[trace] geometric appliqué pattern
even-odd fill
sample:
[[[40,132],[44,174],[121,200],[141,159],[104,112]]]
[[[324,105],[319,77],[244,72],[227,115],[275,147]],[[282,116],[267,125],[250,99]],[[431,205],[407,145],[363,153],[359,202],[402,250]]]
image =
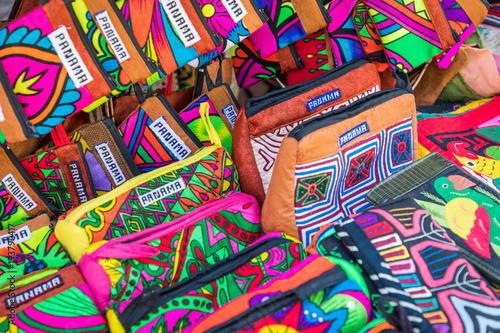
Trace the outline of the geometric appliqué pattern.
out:
[[[302,207],[320,201],[325,200],[329,186],[331,182],[332,176],[332,172],[302,178],[297,180],[296,185],[296,190],[295,207]]]

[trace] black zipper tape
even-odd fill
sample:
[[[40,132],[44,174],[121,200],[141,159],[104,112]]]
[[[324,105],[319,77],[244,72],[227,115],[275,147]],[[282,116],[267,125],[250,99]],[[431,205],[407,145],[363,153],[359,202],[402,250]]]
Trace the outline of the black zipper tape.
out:
[[[315,88],[327,83],[344,75],[351,71],[369,63],[367,60],[361,59],[355,59],[341,66],[335,68],[322,75],[318,78],[314,80],[287,87],[274,92],[271,92],[262,96],[248,99],[245,104],[245,114],[247,118],[249,118],[261,112],[263,109],[271,107],[299,95],[307,92]]]
[[[169,287],[163,289],[156,293],[143,294],[133,300],[119,316],[120,321],[126,332],[137,322],[151,311],[159,307],[168,301],[186,294],[188,292],[204,286],[232,272],[236,269],[247,263],[248,261],[269,250],[283,244],[293,243],[292,240],[284,238],[269,238],[256,245],[247,248],[208,267],[185,279],[181,282]]]
[[[70,2],[72,0],[63,0],[66,7],[70,15],[73,22],[73,25],[76,29],[82,42],[84,45],[93,62],[98,69],[101,75],[105,80],[110,90],[114,90],[118,87],[116,83],[109,75],[105,70],[102,64],[98,59],[94,49],[83,30],[78,19]]]
[[[225,322],[206,331],[208,333],[233,332],[243,330],[249,326],[262,319],[277,312],[282,309],[305,299],[329,287],[332,287],[343,281],[347,280],[347,275],[340,266],[334,266],[333,268],[310,280],[305,282],[300,286],[294,289],[283,292],[276,295],[236,316],[229,319]]]
[[[126,31],[135,48],[150,71],[151,75],[157,72],[158,68],[154,65],[150,58],[147,58],[143,51],[137,43],[135,37],[131,28],[127,23],[124,18],[122,14],[117,7],[114,2],[116,1],[112,0],[107,0],[110,5],[119,19],[123,27]]]
[[[23,133],[26,138],[30,138],[37,134],[35,127],[27,117],[14,91],[9,81],[8,81],[6,73],[2,65],[0,63],[0,83],[3,87],[6,94],[23,131]]]
[[[134,177],[140,175],[140,172],[131,155],[124,141],[122,136],[120,134],[118,129],[114,123],[110,118],[104,118],[102,121],[106,127],[113,138],[115,143],[119,149],[122,156],[125,160]]]
[[[299,125],[290,132],[288,136],[294,138],[299,141],[307,135],[317,130],[340,122],[356,116],[368,110],[394,98],[409,93],[406,89],[393,88],[378,92],[365,97],[344,108],[338,109],[308,120]]]
[[[16,169],[27,183],[32,189],[39,198],[48,208],[53,213],[57,211],[57,209],[51,201],[44,195],[26,170],[8,146],[4,146],[4,150],[9,159]]]
[[[97,198],[98,197],[96,192],[92,176],[87,162],[84,155],[81,143],[77,141],[75,143],[77,144],[80,154],[83,165],[87,174],[87,181],[89,182],[89,186],[90,186],[93,198]]]
[[[197,136],[196,136],[184,121],[182,120],[177,112],[168,101],[168,99],[162,94],[161,94],[156,95],[156,96],[164,106],[173,118],[181,128],[188,136],[198,148],[202,148],[204,146]]]
[[[195,11],[197,14],[205,29],[208,33],[210,36],[212,41],[216,47],[218,47],[222,45],[222,37],[221,37],[215,32],[211,29],[206,20],[205,16],[204,16],[197,0],[190,0],[191,5],[194,7]]]

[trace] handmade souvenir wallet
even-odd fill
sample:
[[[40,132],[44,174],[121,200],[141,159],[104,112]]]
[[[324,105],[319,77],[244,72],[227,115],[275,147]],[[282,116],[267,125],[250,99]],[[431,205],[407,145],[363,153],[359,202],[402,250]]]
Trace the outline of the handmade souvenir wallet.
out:
[[[142,102],[139,108],[124,120],[119,127],[121,135],[130,154],[142,174],[156,169],[185,159],[193,154],[204,145],[180,117],[176,110],[173,108],[164,95],[160,94],[149,98]]]
[[[0,188],[0,203],[2,208],[0,218],[0,229],[7,229],[12,226],[22,223],[28,218],[36,216],[44,211],[51,217],[56,209],[53,205],[42,192],[19,161],[13,154],[8,146],[0,148],[0,165],[2,165],[0,172],[1,187]]]
[[[94,62],[90,61],[84,63],[83,59],[89,59],[88,51],[77,34],[67,32],[74,29],[71,19],[67,18],[65,25],[58,28],[53,27],[43,7],[38,7],[25,16],[14,21],[0,31],[0,63],[5,71],[7,80],[0,72],[3,89],[11,101],[15,94],[25,115],[34,126],[29,132],[34,136],[42,136],[48,133],[54,127],[73,114],[81,110],[94,102],[94,97],[91,92],[94,79],[101,75]],[[9,141],[9,136],[20,125],[16,125],[12,115],[7,114],[10,121],[0,128]],[[21,133],[27,134],[25,129],[14,137],[12,142],[22,139]],[[19,108],[19,104],[15,103],[6,106],[6,110]],[[30,126],[20,115],[23,120],[18,120],[21,127]],[[8,99],[4,97],[1,101],[3,106]],[[103,96],[98,91],[93,88],[95,94]],[[14,124],[11,129],[6,129],[10,123]],[[14,111],[18,116],[21,111]],[[47,4],[52,6],[52,1]]]
[[[497,213],[500,209],[500,197],[496,191],[477,180],[454,164],[437,153],[431,153],[377,185],[367,194],[366,199],[373,204],[382,204],[399,198],[405,195],[409,195],[424,209],[430,213],[440,226],[444,228],[468,261],[473,264],[480,274],[496,287],[500,287],[500,234]]]
[[[293,129],[306,120],[333,110],[340,112],[342,108],[347,106],[359,99],[380,91],[380,80],[376,67],[365,60],[356,60],[332,70],[317,79],[292,86],[254,98],[249,98],[241,109],[235,123],[235,128],[233,134],[233,154],[236,165],[240,172],[240,180],[243,191],[256,197],[261,205],[264,201],[271,177],[276,158],[282,142]]]
[[[88,247],[92,244],[105,240],[110,240],[139,232],[179,217],[204,204],[221,196],[230,191],[237,191],[239,187],[236,171],[228,153],[221,145],[220,140],[208,117],[208,105],[203,103],[201,108],[202,118],[206,125],[213,144],[199,150],[193,155],[181,161],[138,176],[126,182],[109,192],[74,209],[59,220],[56,226],[56,235],[73,260],[78,261]]]
[[[29,156],[21,160],[22,165],[44,195],[50,200],[56,208],[54,215],[59,216],[73,207],[79,205],[97,197],[87,162],[84,157],[80,142],[75,142],[56,147],[49,148]]]
[[[210,3],[205,9],[207,15],[211,14],[210,18],[205,18],[202,7],[196,0],[183,1],[175,0],[156,0],[141,2],[130,0],[119,0],[114,3],[130,27],[132,34],[147,57],[158,63],[165,74],[169,74],[178,68],[184,66],[190,61],[208,52],[212,52],[221,45],[221,40],[211,28],[209,22],[215,20],[220,17],[220,7],[225,8],[220,1],[214,4]]]
[[[229,154],[232,154],[232,133],[239,106],[238,102],[227,83],[216,87],[197,98],[185,108],[178,113],[180,117],[188,127],[205,146],[212,144],[206,127],[203,124],[203,119],[201,118],[200,107],[202,103],[207,103],[208,106],[209,118],[217,133],[220,138],[223,147],[227,150]]]
[[[497,330],[500,314],[500,303],[494,291],[464,256],[448,234],[428,212],[420,207],[410,196],[406,195],[394,201],[365,210],[335,223],[335,228],[340,239],[349,249],[377,286],[381,294],[397,298],[405,309],[414,331],[431,332],[444,330],[449,332],[466,331]],[[478,309],[470,312],[464,309]]]
[[[331,262],[328,258],[314,255],[309,257],[296,266],[265,284],[245,294],[217,309],[203,320],[186,329],[187,333],[202,332],[253,332],[272,331],[276,329],[281,329],[288,332],[309,330],[320,332],[336,331],[345,332],[358,332],[370,319],[371,304],[368,295],[364,293],[356,281],[351,279],[341,267]]]
[[[72,262],[58,241],[55,236],[53,227],[47,214],[40,214],[40,215],[21,224],[0,231],[0,286],[8,285],[13,274],[16,287],[20,287],[34,279],[40,279],[52,274],[61,268],[69,266]],[[30,277],[22,282],[20,281],[29,276]]]
[[[277,155],[266,198],[263,205],[262,218],[264,232],[281,231],[298,238],[308,246],[312,237],[321,225],[360,211],[370,205],[364,198],[368,190],[394,172],[413,162],[416,155],[416,114],[414,96],[408,91],[409,84],[399,77],[407,77],[402,71],[397,71],[398,87],[373,93],[354,102],[346,107],[330,111],[303,122],[292,130],[283,140]],[[335,98],[337,89],[310,103],[312,107]]]
[[[104,316],[100,314],[94,303],[93,297],[77,266],[72,266],[61,269],[49,276],[32,281],[28,284],[18,288],[12,293],[8,287],[2,289],[1,299],[0,330],[4,332],[70,332],[95,333],[108,331],[108,324]]]
[[[197,0],[196,2],[208,24],[209,28],[221,39],[222,45],[201,55],[196,59],[190,62],[190,66],[197,67],[203,65],[230,49],[234,45],[239,43],[262,26],[267,19],[261,12],[253,0],[247,0],[225,1],[219,0],[215,1],[205,0]]]
[[[197,272],[212,266],[221,260],[244,249],[261,236],[260,213],[254,198],[243,193],[231,192],[220,198],[205,204],[178,219],[164,223],[140,232],[97,244],[89,248],[78,263],[82,273],[86,278],[96,300],[97,307],[102,311],[116,303],[127,304],[148,290],[174,285],[188,278]],[[215,231],[218,235],[213,239]],[[122,263],[115,267],[118,262]]]
[[[285,235],[277,233],[262,237],[245,249],[226,257],[194,274],[175,285],[162,288],[155,293],[144,292],[130,303],[124,302],[110,305],[111,310],[107,312],[107,318],[118,318],[120,325],[112,325],[111,330],[117,332],[121,329],[137,332],[148,332],[155,328],[159,328],[175,333],[188,328],[214,311],[228,303],[232,300],[249,292],[299,265],[306,257],[304,249],[298,240],[289,238]],[[248,283],[242,284],[237,282],[243,279]],[[205,293],[210,290],[210,294]]]
[[[325,27],[332,19],[319,0],[280,0],[276,1],[268,0],[257,0],[256,4],[269,19],[266,23],[250,36],[249,38],[258,56],[264,58],[289,45],[311,33],[315,32]]]
[[[133,84],[149,77],[157,71],[157,67],[142,51],[132,31],[119,11],[114,1],[102,0],[84,0],[86,6],[91,17],[104,37],[115,58],[126,73]]]

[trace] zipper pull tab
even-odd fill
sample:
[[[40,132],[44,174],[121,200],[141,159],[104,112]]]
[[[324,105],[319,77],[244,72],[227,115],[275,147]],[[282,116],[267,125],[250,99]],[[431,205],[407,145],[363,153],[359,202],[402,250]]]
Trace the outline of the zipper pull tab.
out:
[[[259,10],[261,14],[264,19],[264,23],[269,21],[270,18],[267,15],[264,10],[265,9],[259,9]]]
[[[30,132],[33,136],[38,136],[38,134],[34,125],[28,120],[27,119],[25,123]]]
[[[332,17],[329,12],[326,8],[322,6],[321,8],[323,12],[324,17],[327,24],[331,23],[333,21]]]

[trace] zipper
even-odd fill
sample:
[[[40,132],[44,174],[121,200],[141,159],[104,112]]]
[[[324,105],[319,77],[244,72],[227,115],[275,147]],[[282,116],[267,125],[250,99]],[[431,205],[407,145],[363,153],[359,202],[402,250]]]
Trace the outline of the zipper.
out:
[[[289,47],[289,49],[295,62],[297,68],[304,68],[304,64],[302,59],[299,55],[294,44],[293,43],[288,45]]]
[[[8,157],[14,166],[32,189],[35,193],[50,210],[53,214],[58,210],[49,199],[44,195],[31,177],[11,150],[9,146],[5,146],[4,149]]]
[[[203,145],[199,139],[189,128],[186,123],[182,120],[177,112],[168,101],[168,99],[162,94],[158,94],[160,95],[156,95],[156,96],[161,102],[170,114],[181,128],[188,136],[193,142],[199,148],[203,147]]]
[[[196,209],[197,215],[192,217],[188,214],[181,217],[179,219],[144,230],[140,233],[137,233],[111,240],[101,247],[102,249],[118,245],[138,242],[138,244],[145,244],[170,234],[184,229],[190,225],[208,217],[213,214],[225,209],[228,207],[233,207],[237,203],[243,200],[242,196],[248,196],[240,192],[236,192],[239,194],[234,196],[221,198],[214,201],[201,206]],[[104,256],[99,255],[100,250],[96,250],[89,255],[95,260],[105,258]],[[180,228],[176,230],[171,230],[170,227],[173,227],[173,224],[180,226]],[[203,215],[203,219],[199,217]],[[167,231],[162,230],[168,228]],[[165,235],[162,233],[166,232]]]
[[[110,118],[104,118],[102,121],[115,141],[116,146],[117,145],[122,156],[125,160],[134,177],[140,175],[140,172],[137,166],[131,156],[130,153],[124,143],[123,138],[120,134],[116,126]]]
[[[202,12],[201,8],[199,6],[198,2],[195,0],[190,0],[190,2],[192,6],[197,14],[199,19],[202,23],[206,31],[208,32],[215,47],[217,47],[221,46],[223,41],[221,37],[215,32],[214,32],[208,24],[205,17]]]
[[[322,0],[316,0],[317,4],[318,5],[320,9],[324,19],[327,24],[331,23],[333,20],[329,12],[324,6],[321,1]]]
[[[158,70],[151,61],[151,59],[146,57],[143,51],[139,46],[130,27],[125,20],[122,14],[118,9],[114,3],[114,0],[103,0],[108,2],[119,19],[123,27],[128,35],[136,50],[139,54],[143,61],[151,72],[150,76],[151,75],[157,72]]]
[[[97,195],[91,173],[85,158],[82,147],[80,142],[77,141],[76,143],[78,147],[82,162],[84,167],[87,174],[87,180],[89,183],[90,188],[92,193],[93,198],[97,198],[98,197]]]
[[[6,94],[13,109],[17,119],[23,131],[23,133],[26,138],[30,138],[38,135],[35,127],[27,117],[22,107],[7,78],[6,74],[2,65],[0,63],[0,82],[3,87]]]
[[[300,286],[294,289],[283,292],[269,298],[267,300],[252,307],[242,313],[231,318],[225,322],[206,331],[206,333],[210,333],[233,332],[243,330],[249,326],[262,319],[296,303],[302,301],[311,296],[329,287],[333,287],[348,278],[340,266],[334,266],[333,268],[310,280],[305,282]]]
[[[268,108],[278,104],[298,95],[305,93],[316,87],[320,86],[324,84],[340,77],[357,68],[370,63],[366,60],[362,59],[355,59],[339,67],[333,69],[322,75],[318,78],[314,80],[287,87],[255,98],[249,98],[245,104],[245,114],[247,118],[249,118],[261,112],[263,107]]]
[[[202,66],[197,69],[197,74],[195,86],[193,95],[194,99],[196,99],[201,96],[201,94],[203,87],[204,83],[206,80],[205,74],[206,75],[208,75],[206,66]],[[201,77],[200,79],[200,75],[203,75],[202,79]]]
[[[184,295],[191,291],[202,287],[232,272],[245,264],[250,260],[275,247],[286,244],[293,243],[292,240],[284,238],[269,238],[256,245],[249,247],[244,250],[222,260],[213,265],[206,268],[185,279],[181,282],[162,289],[156,293],[144,293],[133,300],[119,316],[119,318],[125,330],[128,331],[131,327],[148,313],[164,304],[170,300]],[[143,306],[146,304],[150,306]]]
[[[456,30],[452,29],[452,28],[449,22],[441,3],[441,1],[438,1],[438,2],[440,5],[442,11],[446,19],[446,21],[454,39],[456,43],[460,42],[460,38]]]
[[[114,198],[118,195],[127,191],[131,190],[135,187],[146,182],[166,173],[171,172],[185,166],[196,162],[207,156],[214,151],[219,148],[217,145],[212,145],[208,147],[204,147],[202,151],[181,161],[169,165],[132,178],[121,185],[99,197],[95,198],[76,207],[70,212],[66,216],[65,220],[72,223],[81,216],[88,211],[101,205]]]
[[[256,8],[259,10],[256,10],[256,11],[261,19],[262,19],[262,22],[265,23],[269,21],[270,19],[268,15],[266,14],[264,9],[260,9],[255,5],[254,4],[254,8]],[[253,5],[253,2],[252,3]]]
[[[80,25],[79,21],[71,5],[68,0],[64,0],[64,5],[65,3],[66,8],[70,15],[73,22],[73,25],[76,29],[82,42],[84,45],[93,62],[98,69],[102,77],[103,77],[111,91],[115,90],[117,87],[116,83],[109,75],[105,70],[102,64],[98,59],[97,56]]]
[[[288,136],[294,138],[299,141],[305,136],[310,133],[321,128],[332,125],[347,119],[353,117],[390,99],[409,93],[406,89],[395,88],[390,89],[377,92],[356,101],[347,107],[338,109],[313,118],[303,122],[297,126],[290,132]]]

